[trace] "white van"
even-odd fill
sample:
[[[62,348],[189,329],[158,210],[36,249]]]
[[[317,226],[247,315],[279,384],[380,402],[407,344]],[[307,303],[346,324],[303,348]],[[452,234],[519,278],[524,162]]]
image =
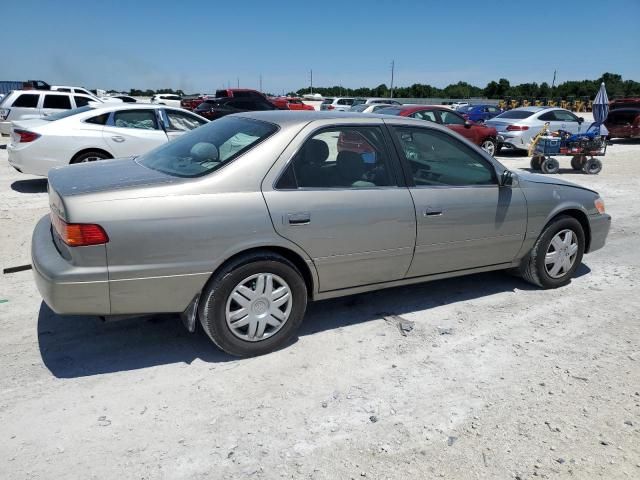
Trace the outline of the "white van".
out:
[[[11,122],[15,120],[40,118],[47,115],[88,105],[91,102],[102,103],[102,101],[86,94],[59,92],[47,90],[16,90],[9,93],[0,103],[0,133],[4,135],[10,135],[11,131]]]

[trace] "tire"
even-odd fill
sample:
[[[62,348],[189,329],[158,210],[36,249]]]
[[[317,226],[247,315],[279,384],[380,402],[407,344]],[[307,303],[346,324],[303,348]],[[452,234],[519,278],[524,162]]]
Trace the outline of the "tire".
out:
[[[581,263],[585,247],[585,236],[582,226],[578,220],[569,216],[562,215],[557,217],[547,225],[537,240],[528,256],[523,261],[520,268],[521,276],[530,283],[546,289],[557,288],[566,285],[570,282],[573,275]],[[549,272],[548,267],[553,272],[552,264],[546,264],[546,256],[550,249],[552,243],[559,234],[566,231],[573,232],[577,249],[574,256],[571,260],[571,266],[565,269],[564,267],[554,276]]]
[[[498,143],[496,146],[495,155],[498,155],[502,151],[503,145],[504,144]]]
[[[70,164],[86,163],[96,161],[113,158],[104,152],[98,151],[88,151],[78,155],[77,155],[71,160]]]
[[[583,169],[586,158],[585,156],[581,155],[576,155],[572,157],[571,162],[571,166],[574,170],[579,171]]]
[[[550,157],[541,162],[540,168],[543,173],[548,174],[553,174],[558,173],[560,167],[559,162],[555,159]]]
[[[544,161],[544,157],[540,156],[533,156],[530,162],[530,166],[532,170],[540,170],[542,161]]]
[[[482,149],[493,157],[496,155],[497,151],[497,142],[495,139],[491,138],[487,138],[481,143],[481,147]]]
[[[214,275],[203,291],[199,304],[199,318],[204,330],[217,347],[231,355],[241,357],[250,357],[265,354],[281,348],[289,342],[302,322],[306,309],[308,292],[302,275],[292,263],[282,256],[271,252],[265,251],[245,255],[231,262]],[[272,279],[272,286],[279,290],[284,286],[288,288],[289,299],[277,307],[271,303],[281,302],[286,294],[279,297],[274,301],[266,292],[266,288],[262,288],[262,295],[250,298],[250,294],[254,295],[256,290],[269,284],[265,279],[269,274]],[[276,318],[270,314],[274,308],[278,308],[281,315],[286,317],[279,326],[271,324]],[[241,314],[246,308],[248,315],[234,319],[232,313]],[[260,325],[264,325],[263,334],[259,339]],[[245,295],[238,293],[238,287]],[[240,326],[232,329],[234,323]],[[256,321],[247,323],[251,318]],[[242,302],[237,303],[236,297]]]
[[[602,169],[602,162],[598,159],[592,157],[585,162],[583,168],[584,173],[592,175],[599,174]]]

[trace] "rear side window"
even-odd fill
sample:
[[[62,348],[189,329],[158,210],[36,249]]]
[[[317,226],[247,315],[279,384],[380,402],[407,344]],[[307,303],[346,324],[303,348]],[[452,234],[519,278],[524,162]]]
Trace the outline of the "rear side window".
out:
[[[116,127],[125,128],[130,128],[152,130],[157,129],[157,122],[155,110],[148,109],[150,110],[130,110],[115,112],[114,115],[114,123]]]
[[[66,95],[45,95],[44,103],[43,104],[43,108],[58,109],[71,109],[71,104],[70,97]]]
[[[107,122],[109,117],[109,113],[105,113],[100,115],[92,117],[84,121],[87,123],[95,124],[100,125],[105,125]]]
[[[535,112],[531,111],[521,110],[512,110],[503,113],[494,118],[499,118],[510,119],[524,119],[532,116]]]
[[[93,100],[87,97],[78,96],[74,96],[74,99],[77,107],[82,107],[88,105],[88,103],[92,101]]]
[[[38,103],[39,95],[37,94],[22,94],[17,98],[13,104],[13,107],[36,108]]]

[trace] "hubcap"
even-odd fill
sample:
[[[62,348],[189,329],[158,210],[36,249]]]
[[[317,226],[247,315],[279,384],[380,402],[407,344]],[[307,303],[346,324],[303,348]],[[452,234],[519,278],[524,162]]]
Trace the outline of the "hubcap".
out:
[[[225,314],[228,327],[235,336],[243,340],[254,342],[264,340],[274,335],[282,328],[289,318],[292,307],[292,294],[289,286],[281,277],[270,273],[259,273],[245,279],[236,285],[227,301]]]
[[[493,156],[495,152],[495,144],[491,141],[484,141],[481,148],[491,155]]]
[[[102,159],[101,157],[93,156],[89,156],[91,157],[87,157],[80,161],[80,163],[85,163],[89,162],[98,161]]]
[[[568,228],[557,233],[553,238],[550,243],[545,256],[545,269],[548,275],[554,278],[559,278],[567,274],[574,264],[578,250],[578,246],[577,237],[573,231]]]

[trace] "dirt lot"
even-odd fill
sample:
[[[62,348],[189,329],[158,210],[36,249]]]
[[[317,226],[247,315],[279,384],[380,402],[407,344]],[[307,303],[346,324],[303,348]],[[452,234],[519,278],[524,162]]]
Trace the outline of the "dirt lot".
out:
[[[600,191],[614,220],[607,247],[586,257],[577,277],[568,288],[545,292],[501,273],[484,274],[313,304],[297,341],[282,351],[251,360],[236,360],[219,353],[200,331],[191,336],[174,318],[137,319],[105,324],[94,318],[57,317],[42,303],[29,271],[0,276],[0,479],[199,479],[203,478],[420,479],[640,478],[640,247],[640,142],[611,146],[602,174],[591,177],[569,171],[568,159],[562,157],[562,176]],[[14,172],[6,162],[6,150],[0,150],[0,265],[4,267],[29,263],[30,234],[37,219],[47,212],[46,182]],[[511,168],[527,168],[529,159],[512,155],[501,159]],[[416,323],[402,336],[394,315]]]

